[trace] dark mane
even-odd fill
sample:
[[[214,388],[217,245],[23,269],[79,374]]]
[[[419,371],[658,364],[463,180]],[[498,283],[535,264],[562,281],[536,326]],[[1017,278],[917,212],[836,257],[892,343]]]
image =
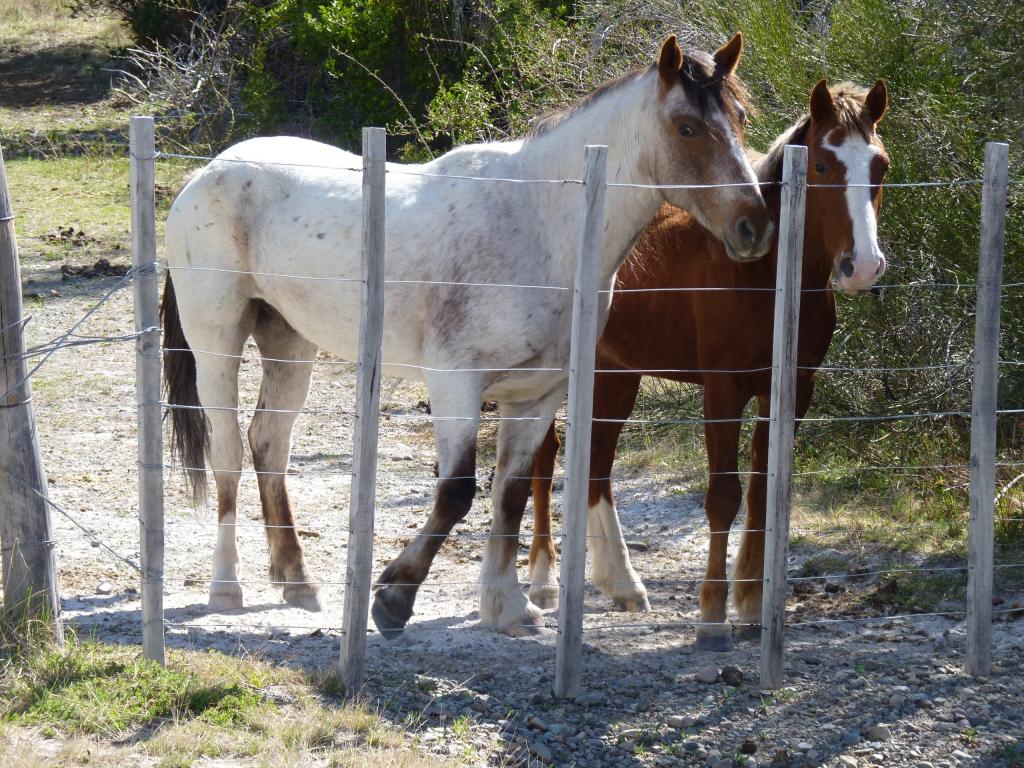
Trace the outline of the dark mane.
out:
[[[706,115],[710,105],[715,104],[732,114],[732,104],[737,102],[745,109],[750,109],[747,87],[734,75],[723,76],[716,70],[713,57],[701,50],[684,50],[683,66],[680,72],[680,82],[688,96],[698,107],[702,116]],[[527,139],[543,135],[605,95],[657,67],[653,64],[648,67],[636,69],[602,83],[593,91],[565,108],[550,111],[537,118],[527,134]]]
[[[870,118],[865,112],[865,100],[868,90],[849,82],[841,82],[829,88],[833,101],[837,126],[846,130],[858,132],[866,141],[870,141],[873,128]],[[761,181],[781,181],[784,147],[788,144],[802,145],[806,143],[806,135],[811,122],[810,114],[805,114],[787,131],[774,142],[771,148],[758,165],[758,176]]]

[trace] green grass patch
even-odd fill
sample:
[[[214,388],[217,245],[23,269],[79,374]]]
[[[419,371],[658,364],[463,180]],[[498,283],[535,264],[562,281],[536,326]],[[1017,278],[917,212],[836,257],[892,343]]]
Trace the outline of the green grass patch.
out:
[[[126,147],[122,158],[98,156],[70,156],[44,160],[27,158],[9,160],[6,164],[12,203],[16,216],[16,230],[23,263],[51,263],[63,260],[79,263],[92,262],[101,256],[121,262],[130,260],[130,203],[129,166]],[[162,160],[157,163],[157,221],[160,240],[168,209],[183,180],[197,164],[174,160]],[[78,244],[53,237],[57,230],[70,226],[85,236]]]
[[[257,659],[239,659],[212,652],[169,651],[166,669],[143,659],[139,648],[70,640],[63,650],[42,637],[17,644],[2,641],[0,635],[0,764],[7,766],[74,765],[130,766],[153,760],[162,768],[186,768],[208,759],[244,760],[246,765],[271,766],[316,764],[370,768],[439,768],[441,763],[413,748],[405,735],[366,705],[325,696],[315,682],[297,671],[274,667]]]
[[[198,718],[213,725],[226,726],[238,725],[256,713],[271,713],[275,706],[263,698],[259,690],[270,678],[265,671],[242,665],[228,658],[209,655],[198,664],[174,657],[166,669],[141,658],[138,651],[85,642],[70,644],[66,650],[52,649],[33,654],[24,666],[8,661],[4,692],[0,694],[0,716],[9,723],[50,726],[67,733],[109,734],[168,720],[176,721]]]

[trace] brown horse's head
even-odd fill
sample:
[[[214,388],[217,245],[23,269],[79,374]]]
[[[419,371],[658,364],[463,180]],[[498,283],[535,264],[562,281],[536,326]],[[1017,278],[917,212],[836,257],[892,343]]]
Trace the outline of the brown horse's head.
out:
[[[673,189],[663,191],[667,201],[692,213],[699,222],[723,242],[730,257],[738,261],[754,260],[764,255],[772,243],[775,227],[744,149],[744,133],[747,101],[745,88],[734,73],[743,47],[742,35],[738,33],[711,56],[701,51],[681,50],[674,35],[664,42],[655,66],[659,76],[658,120],[667,137],[660,145],[656,166],[659,184],[723,184],[732,186],[704,189]]]
[[[810,115],[803,121],[804,141],[808,149],[807,236],[825,244],[823,256],[830,259],[840,289],[849,292],[868,289],[881,277],[887,266],[877,241],[877,217],[881,203],[881,184],[889,166],[889,158],[875,128],[887,109],[887,87],[881,79],[869,90],[847,83],[841,83],[830,88],[822,79],[813,89],[810,99]],[[806,254],[804,258],[814,258],[818,254]]]

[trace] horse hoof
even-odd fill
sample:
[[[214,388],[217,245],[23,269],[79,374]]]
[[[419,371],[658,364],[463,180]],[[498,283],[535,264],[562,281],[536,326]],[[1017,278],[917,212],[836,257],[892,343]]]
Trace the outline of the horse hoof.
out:
[[[209,596],[208,606],[211,610],[219,612],[237,610],[243,608],[243,598],[241,590],[236,591],[212,593]]]
[[[377,593],[372,607],[371,614],[377,629],[385,639],[392,640],[403,634],[405,626],[411,614],[411,610],[404,617],[393,611],[387,605],[384,591]]]
[[[531,613],[527,613],[503,626],[494,627],[497,631],[510,637],[521,637],[540,635],[545,630],[544,620],[541,615],[534,615]]]
[[[617,609],[626,612],[649,612],[651,608],[649,601],[645,593],[639,595],[624,597],[614,597],[613,601]]]
[[[701,652],[727,652],[733,650],[733,644],[730,624],[725,624],[719,625],[701,626],[697,627],[696,649]]]
[[[542,610],[556,609],[558,605],[559,591],[558,587],[554,585],[545,585],[545,586],[532,589],[529,594],[530,601]]]
[[[294,607],[302,609],[309,612],[320,612],[322,608],[319,598],[315,590],[307,588],[302,588],[290,589],[286,587],[283,592],[283,597],[286,603]]]
[[[756,623],[748,623],[746,624],[734,625],[732,633],[734,638],[744,641],[760,642],[761,636],[761,625]]]

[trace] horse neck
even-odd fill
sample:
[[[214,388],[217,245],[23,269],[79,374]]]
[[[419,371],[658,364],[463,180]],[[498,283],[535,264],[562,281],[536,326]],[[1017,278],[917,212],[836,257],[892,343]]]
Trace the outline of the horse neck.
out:
[[[585,145],[608,145],[607,182],[654,183],[653,169],[656,162],[650,153],[658,140],[654,134],[657,126],[655,70],[648,70],[607,91],[539,136],[533,137],[524,143],[521,156],[525,169],[539,178],[580,178]],[[609,188],[606,192],[606,210],[600,267],[602,284],[609,284],[640,234],[656,213],[663,198],[658,190]],[[562,196],[568,206],[565,221],[579,221],[580,201],[577,195]]]
[[[829,286],[833,269],[831,258],[825,248],[825,243],[819,228],[813,226],[805,226],[802,263],[801,284],[804,288],[822,289]],[[777,231],[780,223],[781,191],[778,186],[764,187],[765,202],[773,212]],[[774,285],[777,266],[779,241],[776,237],[775,243],[765,258],[765,262],[771,276],[771,285]],[[758,167],[758,174],[761,181],[780,181],[763,176]]]

